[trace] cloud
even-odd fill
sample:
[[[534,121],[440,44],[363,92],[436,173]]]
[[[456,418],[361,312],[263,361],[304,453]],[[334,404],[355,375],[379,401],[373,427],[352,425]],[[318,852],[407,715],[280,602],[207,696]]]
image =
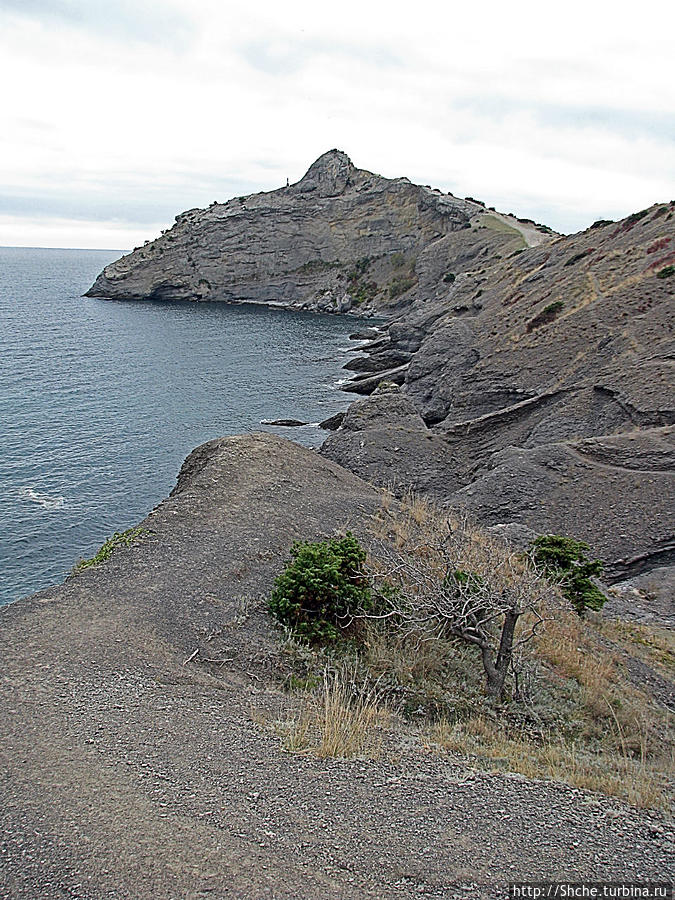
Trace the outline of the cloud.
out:
[[[290,38],[271,38],[248,41],[237,47],[236,51],[251,68],[273,76],[294,74],[306,67],[310,61],[323,57],[333,60],[342,58],[351,64],[359,64],[365,59],[379,68],[384,68],[403,65],[400,57],[385,45],[370,41],[354,42],[319,40],[294,36]]]
[[[612,219],[671,196],[675,176],[675,89],[671,73],[672,11],[658,25],[618,4],[608,16],[604,5],[572,0],[543,16],[541,3],[522,0],[517,17],[510,6],[491,0],[473,7],[420,0],[406,17],[389,5],[344,0],[338,10],[304,0],[234,6],[218,0],[134,0],[106,4],[83,0],[0,0],[0,80],[6,85],[0,117],[0,208],[19,223],[45,221],[120,223],[151,238],[183,209],[298,180],[316,157],[335,145],[347,151],[357,165],[391,177],[403,175],[463,196],[468,194],[566,230],[577,230],[602,214]]]
[[[675,113],[669,110],[651,110],[591,105],[577,103],[564,105],[560,103],[525,102],[515,97],[494,94],[466,95],[455,102],[454,107],[458,110],[472,112],[492,121],[502,123],[509,117],[526,114],[532,117],[539,126],[599,132],[621,136],[631,140],[648,138],[671,145],[675,142]]]
[[[190,19],[166,2],[117,0],[113,3],[100,4],[89,0],[0,0],[0,13],[5,12],[14,16],[45,24],[49,23],[92,32],[100,39],[129,40],[147,43],[168,42],[175,47],[183,47],[194,34]]]
[[[152,184],[150,172],[143,178],[108,178],[92,179],[86,184],[62,183],[60,178],[44,178],[39,182],[0,191],[0,214],[21,216],[61,217],[72,221],[105,222],[113,221],[136,227],[173,224],[175,214],[188,208],[205,207],[214,200],[224,202],[234,196],[251,193],[258,189],[258,185],[245,181],[222,177],[203,179],[188,175]]]

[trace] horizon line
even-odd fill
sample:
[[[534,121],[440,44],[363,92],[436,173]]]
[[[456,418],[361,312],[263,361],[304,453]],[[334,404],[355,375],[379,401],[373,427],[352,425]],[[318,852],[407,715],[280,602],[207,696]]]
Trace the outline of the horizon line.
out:
[[[131,249],[113,248],[102,248],[80,247],[60,246],[56,247],[50,246],[20,245],[0,245],[0,249],[24,249],[65,250],[71,250],[97,252],[117,252],[124,253],[131,252]]]

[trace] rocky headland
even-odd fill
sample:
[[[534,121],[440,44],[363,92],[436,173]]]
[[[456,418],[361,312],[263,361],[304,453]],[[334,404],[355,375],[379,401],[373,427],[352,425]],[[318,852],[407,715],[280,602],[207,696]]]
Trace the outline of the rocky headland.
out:
[[[272,303],[292,308],[367,314],[382,311],[388,314],[404,304],[411,288],[418,283],[417,260],[423,249],[445,237],[470,228],[472,219],[484,212],[480,204],[411,183],[407,178],[389,179],[355,167],[345,153],[333,149],[319,158],[299,182],[277,190],[245,196],[178,214],[175,225],[155,240],[105,267],[87,295],[118,299],[149,299]],[[464,239],[459,246],[473,246],[476,241]],[[485,242],[477,241],[476,253],[482,252]]]
[[[319,158],[297,184],[178,215],[176,225],[155,241],[106,267],[88,294],[119,299],[176,299],[271,303],[297,308],[379,315],[387,321],[347,367],[354,376],[344,389],[367,398],[355,403],[341,425],[325,442],[322,453],[376,484],[420,492],[450,506],[464,506],[486,525],[566,534],[587,541],[605,563],[607,582],[616,585],[616,608],[640,616],[672,617],[675,550],[673,423],[673,295],[675,291],[675,204],[663,202],[616,222],[600,221],[578,235],[562,236],[541,225],[492,210],[473,199],[462,200],[405,178],[387,179],[355,167],[344,153],[333,149]]]

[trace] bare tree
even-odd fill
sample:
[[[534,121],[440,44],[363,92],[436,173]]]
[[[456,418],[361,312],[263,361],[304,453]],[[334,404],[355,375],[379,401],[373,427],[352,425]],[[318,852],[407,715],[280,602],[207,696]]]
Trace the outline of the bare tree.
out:
[[[550,586],[534,569],[523,554],[516,552],[500,540],[471,527],[464,518],[446,519],[444,527],[416,524],[405,539],[380,541],[370,556],[374,590],[380,601],[378,613],[368,617],[387,620],[390,629],[417,636],[419,641],[453,636],[478,648],[485,674],[486,694],[494,702],[503,697],[508,673],[515,673],[514,662],[520,647],[533,637],[537,628],[543,621],[541,610]]]

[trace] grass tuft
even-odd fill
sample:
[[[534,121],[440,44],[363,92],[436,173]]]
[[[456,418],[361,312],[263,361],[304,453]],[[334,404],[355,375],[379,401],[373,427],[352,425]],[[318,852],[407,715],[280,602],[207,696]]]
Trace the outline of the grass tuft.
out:
[[[110,558],[115,550],[120,547],[128,547],[139,538],[150,533],[148,530],[140,527],[135,527],[122,532],[116,532],[109,538],[104,543],[98,551],[92,558],[79,560],[72,568],[71,574],[76,574],[88,568],[96,566]]]

